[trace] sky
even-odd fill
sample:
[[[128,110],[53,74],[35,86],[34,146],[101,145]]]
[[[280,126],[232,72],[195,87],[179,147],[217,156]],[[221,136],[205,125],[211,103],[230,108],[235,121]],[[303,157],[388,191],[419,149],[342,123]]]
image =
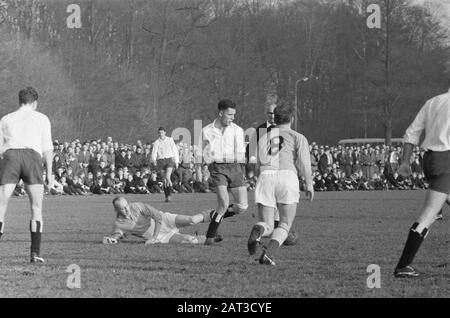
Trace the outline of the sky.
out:
[[[435,3],[439,3],[442,7],[443,10],[438,13],[439,18],[442,22],[450,27],[450,0],[413,0],[412,2],[415,4],[422,5],[427,2]]]

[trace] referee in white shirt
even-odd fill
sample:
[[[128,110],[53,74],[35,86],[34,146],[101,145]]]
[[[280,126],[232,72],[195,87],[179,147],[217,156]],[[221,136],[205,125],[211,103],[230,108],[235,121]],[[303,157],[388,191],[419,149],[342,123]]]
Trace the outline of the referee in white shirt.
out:
[[[216,192],[218,203],[217,207],[212,217],[206,236],[205,245],[210,245],[214,243],[221,220],[226,217],[245,212],[248,208],[247,189],[244,183],[245,147],[244,140],[244,132],[242,128],[233,123],[236,112],[236,106],[234,102],[230,100],[223,100],[218,103],[218,117],[210,124],[203,128],[202,133],[204,153],[204,161],[209,165],[208,167],[211,174],[211,178],[216,187]],[[230,189],[235,201],[234,205],[229,205],[229,200],[228,189]]]
[[[161,174],[164,179],[164,185],[165,201],[169,202],[171,197],[172,189],[171,175],[174,169],[177,169],[179,164],[179,151],[172,137],[166,137],[166,133],[165,128],[161,127],[158,129],[159,137],[154,143],[152,151],[152,161],[157,167]]]
[[[402,254],[394,273],[395,277],[415,277],[420,275],[411,265],[416,254],[420,246],[427,234],[430,227],[434,222],[438,213],[441,209],[446,201],[450,199],[450,90],[446,93],[435,97],[427,101],[421,109],[413,122],[406,131],[404,139],[404,146],[403,159],[399,171],[409,171],[410,159],[414,146],[419,144],[419,140],[422,133],[425,132],[425,137],[421,146],[426,152],[424,158],[424,173],[430,185],[426,195],[425,202],[420,215],[411,228]]]
[[[34,88],[28,87],[19,91],[19,100],[20,108],[16,111],[8,114],[0,120],[0,151],[1,155],[0,164],[0,238],[3,233],[4,227],[4,219],[9,199],[20,179],[24,182],[26,191],[29,197],[31,208],[30,230],[31,234],[31,245],[30,262],[35,263],[41,263],[45,261],[40,256],[41,233],[43,228],[42,210],[43,194],[43,158],[45,163],[48,186],[53,187],[52,167],[53,147],[50,122],[47,116],[36,111],[38,95]]]

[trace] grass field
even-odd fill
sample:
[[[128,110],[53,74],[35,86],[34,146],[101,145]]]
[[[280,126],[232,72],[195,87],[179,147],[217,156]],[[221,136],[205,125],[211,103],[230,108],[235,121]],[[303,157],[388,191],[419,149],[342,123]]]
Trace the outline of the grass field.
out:
[[[5,235],[0,242],[0,297],[309,297],[450,297],[450,291],[450,234],[448,206],[443,220],[434,225],[416,258],[417,268],[426,274],[416,280],[400,280],[393,278],[392,272],[400,254],[409,228],[413,222],[423,201],[425,192],[414,191],[318,193],[313,203],[302,201],[294,225],[299,237],[299,244],[291,247],[283,247],[277,256],[277,267],[261,266],[247,255],[246,240],[254,220],[252,216],[253,207],[244,215],[225,220],[220,229],[225,241],[213,246],[162,245],[146,246],[137,239],[130,239],[116,246],[101,245],[102,235],[110,233],[114,215],[111,204],[112,196],[68,197],[45,197],[43,255],[47,261],[44,265],[28,265],[29,243],[29,215],[27,198],[11,198],[6,219]],[[131,195],[126,197],[131,201],[145,201],[167,212],[192,214],[215,206],[215,194],[181,194],[173,196],[172,203],[162,203],[163,195]],[[65,283],[69,274],[65,271],[71,263],[81,267],[81,289],[69,289]],[[366,284],[369,274],[366,270],[369,264],[378,264],[381,268],[381,289],[369,289]],[[190,234],[197,230],[204,234],[208,225],[202,224],[183,231]],[[250,203],[254,199],[250,193]]]

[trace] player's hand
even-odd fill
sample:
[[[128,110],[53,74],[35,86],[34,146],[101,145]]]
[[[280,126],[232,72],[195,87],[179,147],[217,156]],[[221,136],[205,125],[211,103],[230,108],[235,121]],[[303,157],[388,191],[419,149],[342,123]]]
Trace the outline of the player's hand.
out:
[[[400,165],[397,171],[399,175],[403,176],[404,177],[408,177],[410,174],[410,167],[409,163],[405,162],[401,164]]]
[[[118,244],[118,240],[114,238],[110,237],[107,237],[107,236],[103,238],[102,243],[105,244],[109,245],[112,244]]]
[[[306,195],[310,202],[312,202],[314,198],[314,190],[312,187],[310,190],[309,188],[306,192]]]
[[[148,239],[145,243],[145,245],[152,244],[153,244],[157,243],[157,239],[155,238],[152,238]]]

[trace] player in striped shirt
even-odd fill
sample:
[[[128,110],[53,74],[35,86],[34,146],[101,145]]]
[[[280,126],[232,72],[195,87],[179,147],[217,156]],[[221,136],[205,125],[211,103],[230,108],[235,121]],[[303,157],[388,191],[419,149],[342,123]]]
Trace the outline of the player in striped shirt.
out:
[[[103,244],[116,244],[122,239],[129,235],[137,236],[146,240],[145,244],[166,243],[182,243],[201,244],[205,242],[206,237],[203,235],[192,235],[180,233],[179,229],[185,227],[202,223],[210,223],[212,211],[206,211],[190,216],[163,212],[146,203],[138,202],[128,203],[124,197],[119,196],[113,199],[113,204],[116,214],[116,218],[112,234],[103,238]],[[215,237],[216,242],[222,241],[220,236]]]
[[[299,202],[299,174],[303,176],[306,183],[307,195],[312,202],[314,194],[309,147],[307,139],[302,135],[290,128],[293,119],[292,108],[286,105],[276,106],[274,111],[276,127],[261,137],[258,146],[258,159],[260,163],[260,172],[255,191],[255,202],[258,207],[258,216],[259,222],[254,225],[248,240],[248,250],[250,255],[254,255],[257,251],[263,237],[270,237],[268,244],[263,247],[263,251],[259,259],[260,264],[275,265],[273,254],[283,243],[287,237],[296,214],[297,203]],[[280,215],[280,223],[274,230],[274,215],[277,207]]]

